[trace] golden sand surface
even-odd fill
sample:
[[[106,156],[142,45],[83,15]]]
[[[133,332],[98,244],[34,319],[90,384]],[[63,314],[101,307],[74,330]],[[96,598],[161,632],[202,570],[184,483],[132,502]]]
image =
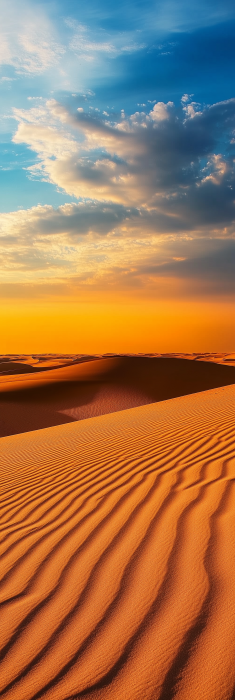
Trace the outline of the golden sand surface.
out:
[[[78,356],[68,356],[2,357],[0,364],[0,437],[72,422],[131,408],[235,383],[235,367],[230,363],[221,360],[221,355],[215,357],[202,355],[198,356],[110,356],[104,357]]]
[[[80,421],[2,438],[0,444],[1,489],[1,576],[0,589],[1,611],[1,657],[0,690],[3,700],[171,700],[234,700],[235,693],[235,385],[231,385]]]

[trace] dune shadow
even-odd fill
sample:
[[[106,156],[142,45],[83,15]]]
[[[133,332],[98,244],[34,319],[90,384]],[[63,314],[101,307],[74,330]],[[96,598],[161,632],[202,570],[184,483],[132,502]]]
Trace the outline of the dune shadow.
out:
[[[150,403],[157,402],[212,389],[235,383],[235,367],[211,362],[171,357],[152,357],[114,356],[110,359],[102,358],[95,363],[89,362],[79,363],[80,367],[68,376],[56,374],[56,370],[41,373],[42,381],[36,382],[32,376],[27,384],[16,384],[14,389],[11,384],[3,385],[0,395],[0,436],[30,431],[126,409]]]

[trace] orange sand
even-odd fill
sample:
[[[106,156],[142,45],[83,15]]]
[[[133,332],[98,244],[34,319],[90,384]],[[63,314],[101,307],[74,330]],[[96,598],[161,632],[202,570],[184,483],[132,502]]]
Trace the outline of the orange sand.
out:
[[[209,356],[197,356],[197,360],[192,356],[169,356],[160,357],[114,356],[102,358],[95,358],[74,356],[28,357],[1,358],[0,369],[0,437],[48,427],[105,414],[217,387],[235,383],[235,367],[222,362],[222,356]]]
[[[4,700],[171,700],[232,700],[235,694],[235,386],[229,386],[98,417],[1,439],[0,456],[2,496],[1,519],[1,656],[0,693]]]

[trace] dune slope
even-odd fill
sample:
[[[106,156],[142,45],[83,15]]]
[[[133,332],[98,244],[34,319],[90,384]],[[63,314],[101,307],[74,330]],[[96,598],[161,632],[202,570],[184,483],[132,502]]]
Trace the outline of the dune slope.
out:
[[[0,376],[0,436],[5,436],[84,419],[197,392],[235,383],[235,367],[217,364],[212,362],[172,357],[127,357],[97,358],[89,361],[71,363],[66,366],[51,368],[40,367],[36,370],[25,364],[21,373],[16,374],[14,368],[17,363],[2,363],[2,367],[12,365],[13,369]]]
[[[227,700],[235,697],[235,427],[235,385],[65,425],[2,439],[0,456],[2,497],[1,518],[1,575],[0,590],[1,612],[1,654],[0,693],[3,700],[124,700],[202,700]]]

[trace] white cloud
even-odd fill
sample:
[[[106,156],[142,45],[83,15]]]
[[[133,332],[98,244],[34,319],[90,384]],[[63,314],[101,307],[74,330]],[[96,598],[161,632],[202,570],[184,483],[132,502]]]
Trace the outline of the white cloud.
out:
[[[87,61],[92,61],[97,60],[97,56],[102,54],[107,55],[113,58],[120,54],[131,53],[135,52],[144,48],[145,44],[134,41],[134,32],[113,32],[110,35],[103,30],[99,32],[93,33],[88,27],[81,24],[70,18],[65,21],[67,25],[72,31],[73,33],[69,43],[69,48],[78,56]]]
[[[169,108],[173,107],[173,102],[169,102],[166,104],[162,102],[157,102],[154,106],[152,112],[151,110],[149,116],[150,116],[152,120],[157,122],[162,121],[168,119],[170,115]]]
[[[40,160],[40,164],[36,163],[31,169],[31,172],[35,171],[42,167],[45,175],[46,169],[46,164],[50,158],[57,158],[62,160],[69,157],[78,150],[77,141],[61,127],[59,130],[53,115],[49,111],[46,105],[42,104],[29,110],[14,109],[14,115],[19,123],[17,131],[12,140],[15,143],[26,143],[31,150],[36,151]]]
[[[34,74],[39,74],[58,63],[65,50],[63,46],[57,38],[55,34],[55,28],[51,23],[48,17],[37,3],[33,9],[29,2],[24,1],[19,4],[16,0],[9,0],[8,3],[4,3],[4,9],[1,15],[0,42],[0,65],[9,65],[14,67],[17,73]]]
[[[111,54],[115,53],[115,48],[112,43],[108,42],[92,40],[89,36],[88,28],[78,24],[73,23],[72,27],[75,31],[72,38],[70,42],[70,47],[75,53],[80,54],[85,56],[86,54],[91,58],[93,54],[100,53],[98,52]]]
[[[191,99],[193,96],[193,94],[184,94],[181,99],[181,102],[184,104],[190,101],[191,101]]]
[[[201,185],[207,181],[210,181],[217,185],[220,184],[228,169],[228,165],[225,160],[221,154],[213,154],[208,161],[206,166],[203,168],[203,172],[208,172],[208,174],[203,177],[201,181]]]
[[[7,76],[2,76],[0,79],[0,83],[4,83],[7,82],[5,83],[11,82],[15,79],[14,78],[6,77]]]
[[[192,102],[183,107],[183,109],[186,114],[187,118],[193,119],[194,117],[202,114],[202,110],[201,112],[199,108],[201,106],[200,104],[195,102]]]
[[[119,55],[136,52],[143,48],[144,44],[138,42],[139,34],[135,31],[122,31],[114,30],[110,33],[96,26],[95,30],[71,19],[66,22],[66,28],[63,17],[59,15],[52,17],[52,8],[51,3],[43,3],[39,0],[7,0],[0,0],[0,12],[1,16],[0,33],[0,66],[8,66],[14,69],[16,76],[39,76],[46,73],[51,87],[69,91],[74,95],[80,93],[86,98],[93,93],[85,87],[92,83],[102,68],[103,75],[110,75],[112,70],[109,58],[113,59]]]

